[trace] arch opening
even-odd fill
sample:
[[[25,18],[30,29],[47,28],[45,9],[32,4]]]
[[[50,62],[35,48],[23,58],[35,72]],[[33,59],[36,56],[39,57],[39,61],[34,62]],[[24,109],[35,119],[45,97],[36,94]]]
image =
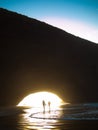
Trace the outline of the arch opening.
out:
[[[48,106],[50,102],[51,106],[51,107],[55,107],[59,106],[63,104],[66,104],[60,97],[55,94],[50,92],[43,91],[41,92],[32,93],[25,97],[19,102],[17,106],[21,106],[36,107],[41,107],[42,106],[42,102],[44,101],[46,106]]]

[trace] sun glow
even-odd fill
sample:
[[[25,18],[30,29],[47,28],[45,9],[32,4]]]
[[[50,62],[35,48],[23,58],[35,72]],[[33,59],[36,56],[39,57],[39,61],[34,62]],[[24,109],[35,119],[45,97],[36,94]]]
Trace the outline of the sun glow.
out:
[[[23,106],[38,107],[42,107],[42,103],[44,99],[45,103],[45,105],[48,106],[49,101],[51,103],[51,107],[56,107],[64,103],[62,99],[60,98],[55,94],[48,92],[36,92],[38,93],[34,93],[27,96],[16,106]]]
[[[21,121],[19,122],[22,123],[27,122],[25,123],[29,125],[24,125],[26,130],[27,129],[29,128],[32,129],[39,129],[37,128],[41,129],[41,128],[45,129],[45,127],[49,129],[54,128],[55,128],[54,124],[56,124],[58,120],[58,118],[60,118],[62,114],[62,111],[60,107],[59,106],[63,104],[66,104],[63,100],[56,95],[56,94],[48,92],[39,92],[35,93],[32,93],[25,97],[23,99],[17,106],[21,106],[25,108],[24,109],[25,114],[23,114],[23,117]],[[43,105],[43,101],[45,102],[45,106]],[[50,125],[53,124],[53,126]],[[50,105],[49,103],[50,101]]]

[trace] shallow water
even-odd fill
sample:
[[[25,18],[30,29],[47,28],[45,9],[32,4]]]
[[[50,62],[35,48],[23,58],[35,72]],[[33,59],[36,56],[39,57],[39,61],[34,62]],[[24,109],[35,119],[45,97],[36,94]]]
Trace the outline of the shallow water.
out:
[[[12,107],[8,108],[4,108],[0,109],[0,130],[53,130],[51,129],[60,130],[98,130],[98,105],[97,103],[93,103],[91,104],[83,104],[69,105],[63,106],[55,110],[51,110],[49,113],[48,111],[44,113],[39,109],[41,108],[30,108],[28,109],[24,108]]]

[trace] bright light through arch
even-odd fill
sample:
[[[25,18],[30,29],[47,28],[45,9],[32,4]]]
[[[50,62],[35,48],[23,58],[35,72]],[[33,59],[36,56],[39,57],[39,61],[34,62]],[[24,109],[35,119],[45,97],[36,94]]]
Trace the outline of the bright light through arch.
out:
[[[46,92],[36,92],[38,93],[34,93],[30,94],[24,98],[23,98],[22,102],[21,100],[20,103],[16,106],[23,106],[38,107],[42,107],[42,101],[44,100],[46,104],[46,106],[48,106],[48,102],[52,103],[51,104],[51,108],[52,106],[53,108],[62,105],[60,104],[64,104],[64,101],[55,94],[54,93]]]

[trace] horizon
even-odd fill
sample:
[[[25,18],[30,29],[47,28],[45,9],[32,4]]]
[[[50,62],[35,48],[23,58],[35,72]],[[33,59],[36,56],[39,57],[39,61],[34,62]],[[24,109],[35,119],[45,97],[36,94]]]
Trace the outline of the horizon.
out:
[[[79,37],[95,43],[98,43],[98,26],[97,24],[98,20],[96,11],[97,13],[98,11],[98,1],[88,0],[65,0],[67,1],[61,0],[46,0],[48,1],[42,0],[38,0],[34,1],[28,0],[23,0],[19,1],[13,0],[15,1],[9,0],[11,1],[6,0],[5,2],[2,0],[0,2],[0,7],[11,11],[16,12],[23,15],[27,16],[31,18],[34,18],[40,21],[42,21],[51,25],[59,28],[67,32]]]

